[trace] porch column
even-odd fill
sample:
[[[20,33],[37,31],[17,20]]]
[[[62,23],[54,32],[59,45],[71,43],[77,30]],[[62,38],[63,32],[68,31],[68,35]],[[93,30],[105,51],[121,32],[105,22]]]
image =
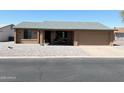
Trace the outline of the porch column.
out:
[[[56,35],[55,31],[51,31],[51,42],[52,44],[54,40]]]
[[[44,41],[44,31],[42,30],[40,30],[40,44],[43,45]]]
[[[79,41],[78,40],[79,34],[78,36],[78,31],[74,31],[74,46],[78,46]]]
[[[40,42],[40,31],[37,31],[37,41],[39,45]]]

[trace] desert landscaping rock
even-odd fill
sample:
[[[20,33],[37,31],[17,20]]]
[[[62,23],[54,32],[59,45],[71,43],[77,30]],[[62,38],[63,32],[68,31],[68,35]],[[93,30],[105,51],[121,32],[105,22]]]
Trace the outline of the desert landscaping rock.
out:
[[[84,56],[88,55],[87,56],[89,55],[84,51],[79,48],[80,47],[70,46],[42,46],[38,44],[15,44],[12,42],[7,43],[9,42],[7,42],[3,42],[5,43],[0,43],[1,47],[0,50],[0,56]],[[14,48],[10,49],[7,47],[10,46]]]
[[[81,56],[88,56],[90,57],[99,56],[103,57],[108,56],[124,56],[124,46],[42,46],[39,44],[14,44],[14,42],[0,42],[0,57],[5,57],[9,56],[7,57],[16,56],[14,57],[23,56],[34,56],[38,57],[53,56],[57,57],[58,56],[64,56],[62,57],[69,56],[78,56],[76,57]]]

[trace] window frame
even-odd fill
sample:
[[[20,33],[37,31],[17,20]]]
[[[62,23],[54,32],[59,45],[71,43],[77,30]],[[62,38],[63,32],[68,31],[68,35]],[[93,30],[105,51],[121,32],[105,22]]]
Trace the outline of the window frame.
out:
[[[28,39],[30,40],[31,39],[35,40],[32,38],[34,34],[34,30],[26,29],[24,29],[23,39],[29,40]],[[34,39],[37,39],[37,31],[35,32],[36,34],[36,38]]]

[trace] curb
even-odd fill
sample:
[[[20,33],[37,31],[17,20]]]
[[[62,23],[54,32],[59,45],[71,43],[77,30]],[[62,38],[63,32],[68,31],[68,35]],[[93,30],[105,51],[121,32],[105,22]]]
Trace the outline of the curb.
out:
[[[0,59],[11,59],[24,58],[38,58],[42,59],[51,58],[124,58],[124,56],[41,56],[43,57],[37,56],[13,56],[7,57],[9,56],[3,56],[5,57],[0,56]]]

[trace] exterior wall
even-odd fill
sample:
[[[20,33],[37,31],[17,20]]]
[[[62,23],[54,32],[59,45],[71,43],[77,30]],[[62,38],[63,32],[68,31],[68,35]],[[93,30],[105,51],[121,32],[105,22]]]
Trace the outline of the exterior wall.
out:
[[[77,45],[112,45],[114,38],[114,32],[112,31],[75,31],[74,34],[75,32],[74,37],[74,43],[75,47]]]
[[[8,39],[11,35],[12,38],[14,35],[14,29],[11,27],[14,25],[10,25],[0,28],[0,42],[3,41],[1,42],[6,41],[8,41]]]
[[[80,45],[111,45],[113,44],[114,36],[114,31],[74,31],[74,33],[71,33],[72,31],[69,33],[67,34],[71,36],[70,37],[74,35],[73,42],[75,46]],[[44,31],[42,30],[34,30],[37,31],[37,39],[24,39],[24,30],[22,29],[16,29],[15,33],[14,37],[15,35],[15,43],[31,44],[38,44],[38,43],[42,45],[44,44]],[[52,41],[55,36],[54,31],[53,34],[51,32],[51,39]]]
[[[15,43],[30,44],[36,44],[40,43],[40,34],[39,30],[35,30],[33,31],[37,31],[37,36],[33,36],[38,38],[34,39],[24,39],[24,29],[16,29],[15,32],[15,38],[14,36],[15,40]]]
[[[124,33],[124,28],[114,28],[118,30],[114,32],[117,33],[115,32],[120,33],[122,33],[120,32]]]

